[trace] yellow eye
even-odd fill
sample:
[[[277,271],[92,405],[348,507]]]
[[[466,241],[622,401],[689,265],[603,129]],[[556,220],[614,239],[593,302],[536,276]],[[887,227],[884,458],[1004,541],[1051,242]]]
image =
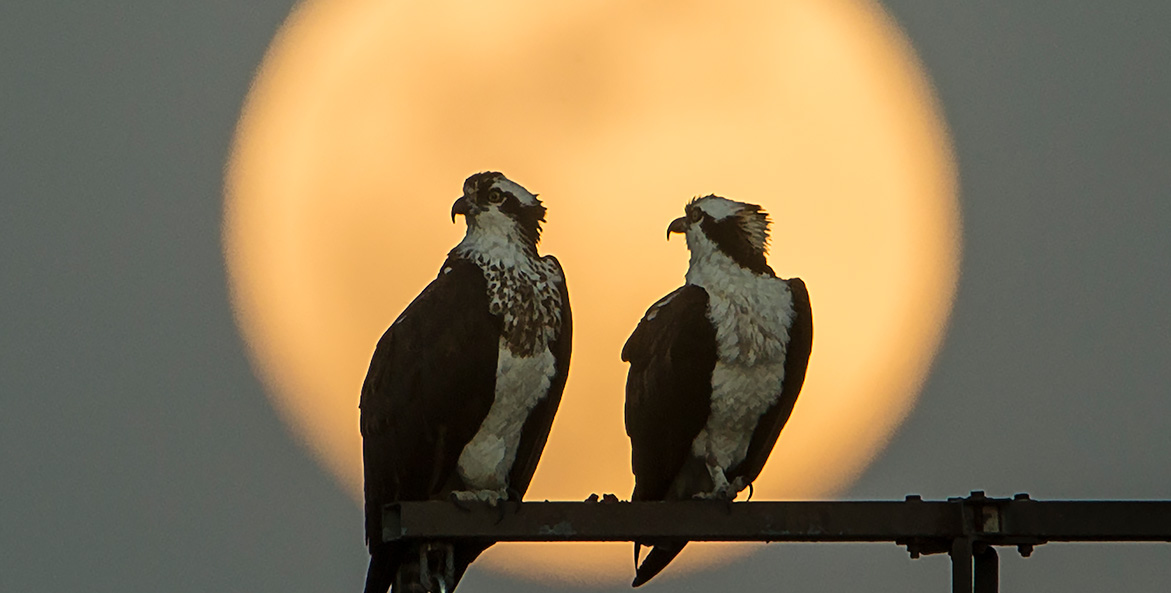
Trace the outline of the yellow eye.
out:
[[[702,211],[698,208],[693,208],[688,212],[688,216],[691,222],[695,222],[699,221],[702,216]]]
[[[490,203],[497,204],[501,203],[504,199],[504,194],[498,189],[494,188],[490,190],[488,198]]]

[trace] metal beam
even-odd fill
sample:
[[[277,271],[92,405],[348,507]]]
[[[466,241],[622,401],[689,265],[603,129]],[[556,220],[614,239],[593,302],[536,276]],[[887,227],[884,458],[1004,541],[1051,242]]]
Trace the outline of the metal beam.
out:
[[[470,539],[500,541],[543,541],[547,542],[624,541],[682,538],[692,541],[885,541],[907,537],[932,537],[963,532],[955,505],[943,502],[909,505],[899,502],[761,502],[736,503],[684,502],[596,503],[558,502],[531,502],[494,509],[478,505],[467,510],[446,502],[406,502],[388,506],[384,513],[383,540],[412,539]]]
[[[449,502],[402,502],[384,506],[382,536],[383,542],[439,542],[474,541],[480,543],[529,541],[534,542],[636,541],[646,544],[666,540],[796,542],[891,542],[906,546],[913,559],[922,554],[948,553],[952,560],[952,589],[954,593],[996,593],[999,585],[998,555],[992,546],[1016,546],[1023,557],[1031,554],[1034,546],[1050,542],[1171,542],[1171,501],[1035,501],[1020,493],[1012,499],[987,498],[978,490],[966,498],[952,498],[945,501],[924,501],[912,494],[903,501],[727,502],[699,501],[621,503],[608,494],[610,501],[556,502],[507,503],[495,508],[482,504],[459,505]]]
[[[1026,499],[973,498],[936,501],[737,502],[731,503],[696,501],[672,502],[528,502],[493,508],[481,504],[463,508],[448,502],[402,502],[385,506],[383,516],[383,541],[440,539],[449,540],[564,542],[687,539],[691,541],[839,542],[896,542],[922,554],[950,552],[953,539],[967,538],[990,545],[1030,546],[1053,541],[1171,541],[1171,501],[1037,501]]]
[[[1096,541],[1135,541],[1164,542],[1171,541],[1171,501],[1025,501],[1011,501],[998,507],[1003,533],[1034,537],[1047,541],[1085,542]]]

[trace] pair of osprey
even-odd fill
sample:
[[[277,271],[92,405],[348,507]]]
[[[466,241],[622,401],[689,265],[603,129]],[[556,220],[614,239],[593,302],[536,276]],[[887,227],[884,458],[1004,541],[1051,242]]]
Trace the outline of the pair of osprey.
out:
[[[495,171],[469,176],[451,214],[466,216],[467,235],[449,254],[438,276],[406,309],[379,340],[361,393],[367,539],[371,554],[366,593],[385,593],[396,580],[407,584],[427,570],[417,548],[381,541],[381,508],[389,502],[414,500],[519,501],[529,486],[561,398],[570,362],[572,321],[564,273],[555,257],[538,255],[537,247],[545,210],[535,195]],[[813,336],[809,296],[801,279],[778,279],[765,260],[769,220],[760,207],[709,195],[689,202],[682,217],[671,222],[667,233],[684,233],[691,256],[685,285],[651,306],[624,346],[621,358],[631,364],[626,387],[625,422],[631,441],[635,501],[710,499],[730,501],[757,477],[792,410],[804,379]],[[634,587],[654,577],[682,550],[686,542],[656,543],[637,571]],[[449,591],[487,545],[461,544],[450,548],[451,581],[438,584]]]

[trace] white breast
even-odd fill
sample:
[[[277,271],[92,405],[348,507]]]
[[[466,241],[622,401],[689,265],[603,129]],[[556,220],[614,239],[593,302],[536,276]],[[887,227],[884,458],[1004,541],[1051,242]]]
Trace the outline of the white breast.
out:
[[[705,427],[693,442],[692,453],[706,460],[714,459],[719,468],[726,470],[743,460],[759,419],[776,401],[780,394],[784,379],[784,367],[790,329],[795,315],[791,292],[786,282],[770,276],[753,274],[718,251],[709,251],[699,262],[693,256],[687,282],[704,287],[709,296],[708,317],[717,332],[717,361],[712,378],[711,414]]]
[[[494,401],[477,432],[461,453],[457,466],[461,477],[471,490],[503,492],[509,485],[507,478],[515,461],[524,425],[534,407],[547,393],[556,370],[556,361],[550,349],[551,343],[558,338],[561,325],[561,295],[557,284],[563,281],[559,267],[552,260],[532,257],[510,241],[498,241],[482,232],[470,233],[457,250],[479,266],[487,281],[490,313],[501,316],[503,322],[499,345]]]
[[[524,424],[534,406],[547,394],[552,378],[556,371],[554,357],[547,347],[537,355],[524,357],[514,355],[502,336],[498,358],[495,398],[490,410],[473,439],[464,447],[458,462],[458,469],[463,480],[473,490],[502,490],[508,487],[507,477],[513,465]]]

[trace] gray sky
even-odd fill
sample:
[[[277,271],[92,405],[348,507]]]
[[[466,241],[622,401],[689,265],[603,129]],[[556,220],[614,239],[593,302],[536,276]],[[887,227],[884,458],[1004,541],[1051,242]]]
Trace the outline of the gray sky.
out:
[[[241,102],[266,46],[289,10],[289,1],[211,2],[129,1],[97,3],[8,0],[0,4],[0,528],[0,591],[358,591],[366,564],[359,509],[282,429],[248,366],[228,306],[219,239],[222,169]],[[1171,350],[1171,4],[1164,0],[996,2],[889,0],[885,3],[907,31],[936,84],[954,136],[961,174],[965,245],[962,278],[951,329],[919,405],[885,453],[847,494],[849,498],[900,498],[911,491],[935,499],[981,489],[997,497],[1025,491],[1037,498],[1171,498]],[[911,561],[894,545],[776,545],[755,556],[687,581],[653,582],[647,590],[945,591],[949,582],[946,556]],[[1004,591],[1171,591],[1171,545],[1046,545],[1027,560],[1001,553]],[[543,590],[473,571],[461,591]]]

